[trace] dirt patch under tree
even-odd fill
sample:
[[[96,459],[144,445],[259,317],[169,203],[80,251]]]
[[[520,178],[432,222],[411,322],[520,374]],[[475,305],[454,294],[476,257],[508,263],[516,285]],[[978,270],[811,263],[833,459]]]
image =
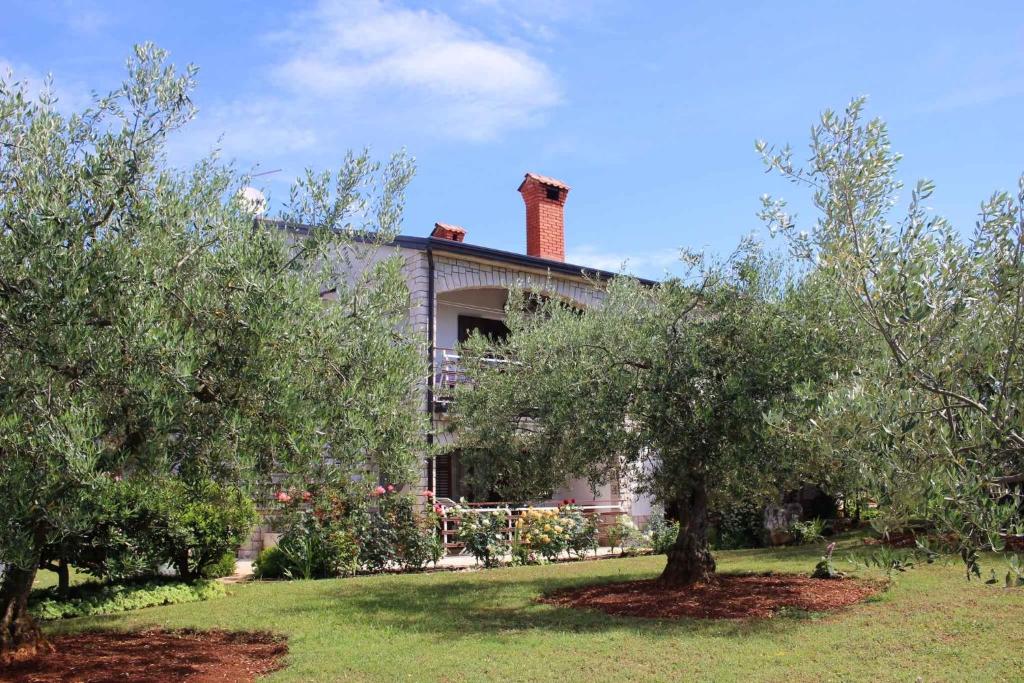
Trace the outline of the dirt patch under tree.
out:
[[[154,682],[179,681],[202,682],[247,682],[282,667],[282,662],[288,647],[282,638],[266,633],[234,633],[222,631],[176,631],[148,630],[136,632],[94,632],[57,636],[51,639],[56,652],[39,657],[0,666],[0,681],[23,682],[79,681],[98,682],[115,681]]]
[[[760,575],[737,575],[721,574],[711,582],[676,588],[666,586],[656,580],[647,580],[602,584],[557,591],[543,598],[542,602],[568,607],[593,609],[616,615],[652,618],[757,619],[771,617],[784,608],[816,612],[835,610],[861,601],[880,590],[880,585],[851,579],[813,579],[805,576],[780,574]]]

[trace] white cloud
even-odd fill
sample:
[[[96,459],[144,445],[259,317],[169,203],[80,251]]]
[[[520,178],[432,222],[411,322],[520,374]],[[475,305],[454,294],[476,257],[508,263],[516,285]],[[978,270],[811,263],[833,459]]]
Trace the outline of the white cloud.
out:
[[[272,68],[272,79],[301,99],[354,106],[363,99],[385,109],[381,119],[393,122],[413,122],[443,136],[476,140],[492,138],[508,129],[528,125],[561,101],[560,89],[550,69],[522,48],[492,40],[440,12],[406,9],[375,0],[324,0],[312,11],[296,17],[287,30],[271,37],[286,50],[288,57]]]
[[[668,248],[630,253],[610,252],[591,245],[582,245],[567,251],[566,261],[578,265],[615,272],[623,270],[628,273],[653,278],[660,277],[680,264],[680,249]]]
[[[318,131],[291,108],[275,100],[254,99],[215,104],[209,107],[200,107],[195,119],[170,141],[171,162],[183,165],[209,153],[214,147],[223,150],[229,158],[258,159],[272,151],[275,156],[285,156],[298,152],[306,152],[316,147],[320,139]]]
[[[54,109],[65,115],[84,110],[92,103],[92,97],[88,90],[79,83],[65,80],[58,80],[40,72],[29,65],[22,63],[15,63],[0,56],[0,79],[11,85],[16,84],[24,88],[28,97],[37,100],[44,90],[48,90],[51,97],[56,99]]]

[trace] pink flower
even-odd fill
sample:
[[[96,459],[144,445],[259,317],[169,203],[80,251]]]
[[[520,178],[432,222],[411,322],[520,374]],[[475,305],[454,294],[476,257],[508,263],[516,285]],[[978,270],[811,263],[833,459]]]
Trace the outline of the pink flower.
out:
[[[374,494],[377,496],[381,496],[385,494],[386,493],[386,489],[382,486],[378,485],[374,490]]]
[[[434,512],[440,516],[444,516],[445,514],[445,509],[443,505],[438,504],[434,506]]]
[[[302,494],[302,500],[307,502],[311,500],[312,498],[312,493],[308,491],[304,491]]]
[[[389,484],[388,486],[387,484],[386,491],[389,493],[391,493],[395,491],[395,487],[393,485]]]
[[[291,496],[287,493],[283,491],[278,491],[275,497],[277,501],[283,503],[287,503],[292,500]]]
[[[435,495],[433,491],[428,489],[429,490],[425,490],[423,495],[429,500],[429,499],[433,499]]]

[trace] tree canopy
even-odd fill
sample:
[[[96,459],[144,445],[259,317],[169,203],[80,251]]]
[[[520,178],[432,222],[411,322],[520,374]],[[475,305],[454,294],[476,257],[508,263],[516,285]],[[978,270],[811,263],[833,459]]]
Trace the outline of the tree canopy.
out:
[[[796,428],[813,439],[817,448],[856,461],[896,526],[916,519],[939,527],[963,558],[971,572],[977,575],[979,551],[1004,549],[1006,533],[1022,529],[1021,503],[1012,488],[1024,481],[1024,364],[1021,359],[1024,328],[1024,177],[1016,193],[998,192],[981,204],[973,234],[958,230],[925,207],[935,188],[927,179],[915,183],[905,210],[896,209],[903,188],[897,174],[901,156],[892,151],[886,126],[880,119],[864,120],[864,99],[856,99],[841,113],[826,111],[812,130],[809,163],[797,166],[790,148],[775,149],[760,141],[757,146],[768,168],[810,191],[818,216],[809,229],[801,230],[783,200],[765,196],[762,216],[770,228],[785,237],[792,250],[842,302],[843,318],[837,321],[865,352],[823,398],[812,421]]]
[[[798,477],[805,462],[783,442],[774,442],[761,417],[780,402],[795,398],[794,388],[827,372],[829,335],[819,335],[800,307],[798,290],[777,263],[748,241],[726,262],[714,262],[689,254],[689,275],[649,287],[623,276],[608,283],[603,304],[581,311],[550,297],[536,306],[510,306],[506,323],[512,331],[506,343],[491,348],[483,337],[470,340],[466,353],[472,385],[457,393],[454,413],[464,459],[473,479],[515,500],[543,496],[571,477],[587,477],[594,485],[620,479],[652,494],[682,523],[662,579],[679,584],[706,579],[715,568],[707,543],[708,506],[727,505],[730,495],[779,494],[779,486]]]
[[[118,479],[201,478],[265,488],[275,478],[349,477],[375,470],[395,482],[409,479],[422,434],[415,388],[423,375],[418,343],[402,326],[409,298],[398,259],[365,260],[367,248],[393,236],[401,216],[403,191],[412,173],[412,163],[401,154],[382,166],[364,154],[349,156],[337,173],[308,173],[293,189],[284,217],[319,226],[303,238],[259,221],[236,196],[246,179],[211,156],[186,171],[169,168],[165,159],[167,137],[192,119],[196,68],[174,69],[160,49],[142,44],[129,61],[126,83],[79,114],[63,116],[48,93],[33,101],[17,83],[0,83],[0,494],[6,502],[0,509],[0,653],[39,642],[24,605],[43,547],[80,534],[93,523],[85,501]],[[330,303],[320,294],[333,286]]]

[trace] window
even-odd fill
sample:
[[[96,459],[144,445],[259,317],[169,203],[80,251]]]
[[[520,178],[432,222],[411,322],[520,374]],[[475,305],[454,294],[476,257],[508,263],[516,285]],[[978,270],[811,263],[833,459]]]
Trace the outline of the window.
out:
[[[509,330],[503,321],[464,315],[458,315],[458,342],[461,344],[467,341],[474,332],[478,332],[492,342],[505,342],[509,335]]]

